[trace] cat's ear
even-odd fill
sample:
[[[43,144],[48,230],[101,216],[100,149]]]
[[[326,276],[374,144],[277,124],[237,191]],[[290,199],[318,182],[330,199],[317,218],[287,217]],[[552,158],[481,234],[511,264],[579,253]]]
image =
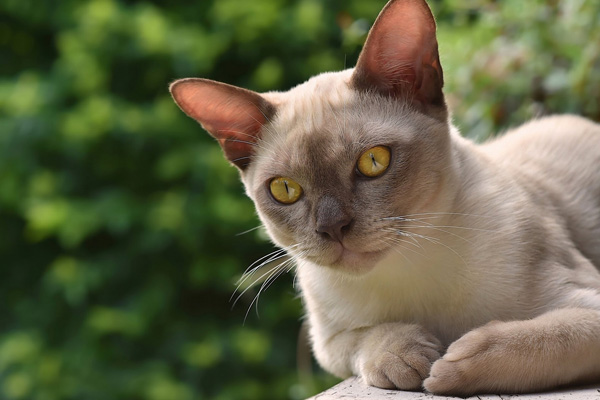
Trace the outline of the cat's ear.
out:
[[[228,160],[242,170],[247,167],[254,149],[257,144],[262,127],[273,115],[275,111],[275,107],[260,95],[255,92],[219,82],[198,78],[189,78],[175,81],[170,87],[170,91],[176,103],[186,114],[199,122],[205,130],[218,140]]]
[[[359,90],[375,91],[387,95],[407,98],[423,105],[445,106],[442,92],[443,80],[442,68],[439,59],[435,20],[425,0],[391,0],[380,13],[369,33],[352,77],[352,86]]]

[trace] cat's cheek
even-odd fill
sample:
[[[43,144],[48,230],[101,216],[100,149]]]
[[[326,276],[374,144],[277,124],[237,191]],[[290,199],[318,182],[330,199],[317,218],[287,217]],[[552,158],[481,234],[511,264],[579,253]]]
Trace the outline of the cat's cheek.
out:
[[[262,220],[268,235],[274,243],[278,246],[282,248],[288,248],[297,244],[297,242],[291,233],[285,229],[282,228],[276,224],[274,224],[267,219],[260,218]]]
[[[257,191],[252,196],[259,218],[265,227],[270,238],[278,247],[288,247],[298,244],[298,227],[302,225],[299,220],[302,214],[302,204],[282,205],[274,204],[274,200],[267,194]]]

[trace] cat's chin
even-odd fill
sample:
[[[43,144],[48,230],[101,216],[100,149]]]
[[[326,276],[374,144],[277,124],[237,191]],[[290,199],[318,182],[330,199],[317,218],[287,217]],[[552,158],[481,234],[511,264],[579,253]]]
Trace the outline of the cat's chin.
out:
[[[353,275],[360,275],[365,274],[373,269],[380,260],[384,257],[387,252],[383,250],[363,252],[352,250],[340,245],[337,256],[332,261],[325,263],[325,266],[332,268],[341,272]]]

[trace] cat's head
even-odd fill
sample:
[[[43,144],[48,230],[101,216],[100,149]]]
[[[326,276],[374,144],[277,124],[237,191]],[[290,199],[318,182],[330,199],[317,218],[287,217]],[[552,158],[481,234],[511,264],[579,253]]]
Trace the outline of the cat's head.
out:
[[[322,74],[286,92],[259,93],[204,79],[182,79],[172,84],[171,91],[177,104],[218,140],[228,160],[238,167],[248,195],[253,199],[260,217],[274,242],[297,256],[321,265],[356,273],[368,270],[398,242],[397,227],[403,221],[395,218],[420,212],[437,201],[449,161],[449,137],[446,106],[442,92],[443,80],[438,54],[434,19],[424,0],[392,0],[384,8],[370,32],[355,69]]]

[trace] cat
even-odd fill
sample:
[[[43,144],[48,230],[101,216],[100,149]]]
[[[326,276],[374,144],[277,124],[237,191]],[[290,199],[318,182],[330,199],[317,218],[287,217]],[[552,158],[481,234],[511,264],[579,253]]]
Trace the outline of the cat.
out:
[[[177,80],[169,88],[177,105],[219,141],[226,158],[239,169],[245,189],[272,241],[295,258],[297,279],[307,315],[313,354],[323,368],[341,378],[358,375],[369,385],[400,390],[425,390],[437,394],[466,396],[478,393],[517,393],[546,390],[569,383],[600,382],[600,125],[576,116],[552,116],[535,120],[479,146],[462,137],[451,123],[443,94],[443,71],[439,60],[435,20],[425,0],[391,0],[376,18],[354,69],[318,75],[286,92],[259,93],[206,79],[192,78]]]

